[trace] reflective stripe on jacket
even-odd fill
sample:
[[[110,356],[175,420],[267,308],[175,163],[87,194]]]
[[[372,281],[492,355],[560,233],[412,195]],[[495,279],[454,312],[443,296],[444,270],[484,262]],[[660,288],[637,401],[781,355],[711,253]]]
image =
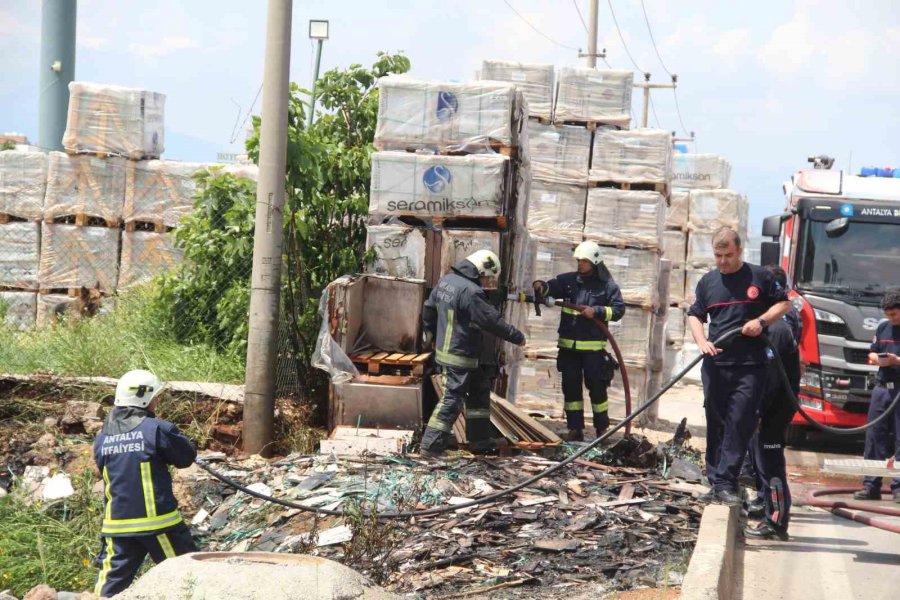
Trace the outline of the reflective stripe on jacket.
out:
[[[618,285],[611,277],[602,278],[596,274],[583,276],[576,272],[562,274],[546,282],[548,287],[548,294],[557,299],[562,299],[573,304],[592,307],[596,316],[606,322],[621,320],[625,313],[625,304]],[[568,349],[584,351],[597,351],[606,349],[606,336],[592,320],[582,316],[579,311],[563,307],[560,317],[558,347]]]
[[[190,440],[171,423],[156,418],[144,410],[146,416],[134,427],[125,431],[121,428],[109,427],[122,407],[116,407],[95,442],[93,448],[95,461],[102,474],[105,486],[105,511],[100,533],[106,536],[117,537],[158,534],[179,524],[182,520],[172,488],[172,482],[168,467],[186,468],[192,464],[197,453]]]
[[[518,344],[524,341],[524,334],[503,320],[497,309],[488,303],[487,296],[479,281],[477,270],[470,261],[464,260],[452,267],[451,272],[443,276],[432,291],[423,308],[423,327],[435,335],[435,357],[437,363],[446,366],[473,369],[478,367],[483,345],[483,332],[493,334],[509,342]]]

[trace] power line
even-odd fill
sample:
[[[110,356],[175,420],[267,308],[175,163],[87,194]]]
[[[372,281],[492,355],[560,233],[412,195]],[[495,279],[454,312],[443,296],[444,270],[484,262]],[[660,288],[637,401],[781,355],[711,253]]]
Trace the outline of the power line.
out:
[[[657,57],[661,65],[666,73],[672,78],[672,73],[668,69],[663,61],[655,41],[652,30],[646,10],[644,0],[641,0],[641,6],[644,18],[646,24],[650,39]]]
[[[649,104],[654,117],[655,123],[656,121],[657,128],[662,129],[661,123],[656,111],[655,106],[652,100],[652,96],[650,96],[649,99]]]
[[[585,32],[589,33],[588,28],[576,0],[572,0],[575,8],[578,14],[580,20],[585,30]]]
[[[503,2],[527,25],[538,34],[554,44],[567,49],[578,51],[579,49],[559,42],[548,36],[536,27],[524,17],[506,0]]]
[[[689,134],[689,133],[683,121],[678,100],[677,89],[676,87],[673,87],[673,95],[675,103],[676,111],[678,118],[680,124],[682,129],[685,134]],[[678,80],[673,76],[673,83]]]
[[[626,53],[635,69],[643,74],[644,71],[637,64],[635,60],[629,50],[626,43],[623,35],[616,18],[612,4],[611,0],[608,0],[608,5],[620,40]]]

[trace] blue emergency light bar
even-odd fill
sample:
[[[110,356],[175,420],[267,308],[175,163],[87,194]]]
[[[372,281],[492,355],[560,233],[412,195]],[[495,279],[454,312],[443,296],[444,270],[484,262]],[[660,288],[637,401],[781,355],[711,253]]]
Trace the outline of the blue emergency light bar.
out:
[[[900,169],[895,169],[888,167],[881,168],[879,167],[861,167],[860,176],[865,177],[877,177],[896,178],[900,178]]]

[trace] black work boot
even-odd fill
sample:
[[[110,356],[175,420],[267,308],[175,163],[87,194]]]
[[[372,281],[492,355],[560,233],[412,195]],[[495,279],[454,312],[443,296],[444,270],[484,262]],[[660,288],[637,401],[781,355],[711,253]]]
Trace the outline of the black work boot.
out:
[[[858,500],[873,500],[878,501],[882,499],[881,490],[872,488],[866,487],[858,491],[853,494],[853,499]]]
[[[729,506],[740,506],[742,503],[742,498],[736,492],[729,490],[719,490],[715,492],[715,502]]]
[[[745,516],[756,519],[763,517],[765,513],[765,502],[760,498],[756,497],[750,502],[745,502],[744,507],[742,511]]]
[[[569,429],[569,431],[561,437],[563,441],[576,442],[580,442],[584,441],[584,436],[583,429]]]
[[[469,451],[474,454],[490,454],[498,452],[509,445],[505,438],[488,438],[488,439],[473,441],[469,441]]]
[[[748,525],[743,528],[744,535],[749,539],[776,539],[783,541],[788,541],[789,537],[787,529],[775,526],[774,524],[767,522],[763,522],[754,527]]]

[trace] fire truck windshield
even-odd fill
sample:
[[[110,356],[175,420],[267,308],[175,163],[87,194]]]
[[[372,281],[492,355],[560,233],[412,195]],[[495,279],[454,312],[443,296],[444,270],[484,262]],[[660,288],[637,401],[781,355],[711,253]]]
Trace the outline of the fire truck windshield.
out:
[[[829,237],[826,233],[827,222],[810,220],[805,220],[801,228],[796,269],[796,285],[802,291],[837,297],[845,301],[855,300],[862,304],[878,303],[886,288],[900,284],[900,253],[897,248],[897,241],[900,230],[899,224],[887,223],[850,221],[849,227],[837,236]]]

